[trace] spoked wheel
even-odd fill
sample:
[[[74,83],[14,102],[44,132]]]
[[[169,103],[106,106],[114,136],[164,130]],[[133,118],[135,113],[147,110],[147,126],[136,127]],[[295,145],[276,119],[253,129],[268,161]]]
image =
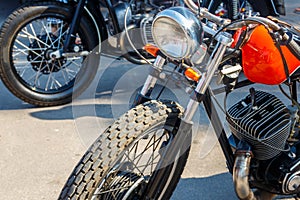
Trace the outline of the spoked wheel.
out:
[[[40,2],[21,7],[11,14],[3,24],[0,35],[0,75],[4,83],[13,94],[25,101],[32,104],[40,106],[52,106],[67,103],[71,101],[73,92],[79,93],[85,89],[91,81],[97,70],[98,65],[88,66],[88,63],[84,63],[86,57],[78,54],[72,57],[62,56],[56,57],[55,53],[62,49],[69,29],[69,25],[72,19],[72,8],[65,4],[57,2]],[[74,52],[90,52],[99,42],[90,22],[86,17],[82,17],[73,47]],[[76,91],[72,91],[76,79]]]
[[[117,199],[169,199],[178,182],[188,157],[191,135],[186,133],[185,139],[180,141],[180,145],[178,145],[177,135],[172,131],[177,129],[180,123],[181,108],[175,103],[164,103],[155,101],[151,101],[130,110],[106,130],[94,143],[83,157],[70,176],[61,193],[59,199],[99,199],[103,200],[110,199],[112,200]],[[172,127],[172,130],[168,128]]]

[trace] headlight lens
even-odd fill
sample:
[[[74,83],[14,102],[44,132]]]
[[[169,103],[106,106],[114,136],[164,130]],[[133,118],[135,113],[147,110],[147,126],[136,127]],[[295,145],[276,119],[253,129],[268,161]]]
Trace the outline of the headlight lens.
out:
[[[154,32],[155,43],[158,44],[159,48],[165,52],[166,54],[176,58],[183,58],[188,50],[188,43],[187,38],[184,31],[179,27],[177,23],[171,19],[163,17],[156,21],[156,22],[153,27]]]
[[[156,43],[163,53],[170,57],[177,59],[187,58],[191,56],[196,50],[202,42],[203,35],[203,31],[202,26],[200,22],[192,12],[186,8],[182,7],[172,7],[174,8],[167,9],[159,13],[155,19],[152,26],[152,32],[155,44]]]

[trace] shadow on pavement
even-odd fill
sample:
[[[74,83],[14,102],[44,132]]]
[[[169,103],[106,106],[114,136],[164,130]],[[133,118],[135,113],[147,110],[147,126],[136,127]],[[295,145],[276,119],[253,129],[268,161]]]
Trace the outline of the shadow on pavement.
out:
[[[194,200],[210,200],[214,199],[221,200],[233,200],[237,199],[233,187],[232,176],[228,173],[222,173],[211,176],[203,178],[182,178],[179,183],[171,199],[172,200],[179,200],[183,199]]]
[[[58,107],[60,108],[43,109],[38,111],[32,112],[29,114],[33,117],[44,120],[71,120],[75,118],[74,114],[73,113],[73,109],[72,105],[66,105],[68,106]],[[82,105],[74,109],[79,109],[81,110],[80,115],[76,114],[76,118],[85,117],[89,117],[89,116],[93,117],[112,118],[113,118],[112,110],[111,109],[111,105],[105,104],[99,104],[95,105]],[[91,113],[95,113],[95,115],[91,115]]]

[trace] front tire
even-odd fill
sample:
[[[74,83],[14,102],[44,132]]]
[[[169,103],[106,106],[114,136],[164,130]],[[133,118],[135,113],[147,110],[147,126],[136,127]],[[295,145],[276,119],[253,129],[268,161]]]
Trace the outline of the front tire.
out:
[[[91,82],[97,71],[99,60],[99,56],[92,52],[93,59],[86,59],[87,57],[80,56],[72,57],[63,57],[56,59],[50,58],[50,53],[62,48],[72,19],[72,7],[66,4],[58,2],[35,2],[24,5],[13,12],[6,20],[3,24],[0,34],[0,76],[3,82],[10,91],[16,96],[24,101],[37,106],[52,106],[59,105],[71,102],[73,94],[80,94]],[[77,48],[81,51],[92,51],[99,43],[98,37],[95,33],[93,26],[87,17],[83,16],[79,25],[76,42]],[[74,85],[76,79],[76,87]]]
[[[181,141],[182,145],[174,147],[174,142],[178,136],[172,130],[176,130],[180,123],[180,117],[182,113],[182,109],[177,104],[169,102],[164,103],[156,101],[151,101],[136,107],[127,112],[109,127],[92,145],[75,168],[65,185],[59,197],[60,200],[71,199],[142,199],[150,196],[147,192],[153,185],[148,185],[154,181],[154,184],[161,183],[159,187],[155,187],[155,197],[151,196],[151,199],[169,199],[175,189],[185,165],[189,154],[191,138],[187,136],[185,141]],[[171,159],[168,158],[170,162],[165,162],[168,155],[164,155],[168,152],[176,152],[176,156]],[[166,173],[160,173],[162,169]]]

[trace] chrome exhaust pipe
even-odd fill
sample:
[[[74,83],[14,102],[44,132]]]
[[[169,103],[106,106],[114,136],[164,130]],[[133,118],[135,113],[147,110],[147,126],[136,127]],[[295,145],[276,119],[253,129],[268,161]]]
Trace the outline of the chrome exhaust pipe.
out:
[[[254,194],[249,185],[248,178],[250,169],[250,165],[251,157],[252,157],[251,152],[247,151],[237,151],[234,165],[233,174],[233,180],[236,194],[239,199],[244,200],[257,200]]]

